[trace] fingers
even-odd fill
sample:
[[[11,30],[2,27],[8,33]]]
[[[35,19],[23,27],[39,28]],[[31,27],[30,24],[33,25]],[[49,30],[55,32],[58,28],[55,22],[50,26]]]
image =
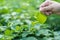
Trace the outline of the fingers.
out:
[[[49,15],[53,12],[45,12],[45,15]]]
[[[51,15],[53,13],[50,11],[48,12],[41,12],[46,15]]]
[[[47,0],[43,3],[42,3],[39,10],[44,13],[44,14],[49,15],[52,13],[52,9],[53,9],[51,5],[52,4],[51,0]]]
[[[51,5],[47,6],[42,8],[40,8],[40,11],[47,15],[50,15],[51,14],[53,9]]]
[[[52,9],[53,9],[51,5],[49,6],[45,6],[47,7],[40,8],[40,11],[52,11]]]
[[[49,2],[51,1],[46,1],[40,5],[40,8],[48,6],[53,3]]]
[[[47,0],[42,4],[41,5],[39,10],[44,13],[44,14],[49,15],[52,13],[55,13],[53,12],[60,14],[60,7],[60,3],[54,1],[50,1],[48,0],[47,2]],[[58,12],[59,12],[59,13],[58,13]]]
[[[44,7],[48,5],[48,2],[45,2],[41,4],[40,6],[41,7],[39,8]]]

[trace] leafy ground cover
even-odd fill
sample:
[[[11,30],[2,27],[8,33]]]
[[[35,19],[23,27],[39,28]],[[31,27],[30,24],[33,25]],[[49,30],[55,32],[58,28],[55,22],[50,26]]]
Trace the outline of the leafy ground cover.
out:
[[[47,16],[47,19],[45,23],[43,24],[39,23],[41,22],[45,22],[43,21],[45,20],[39,21],[41,20],[40,17],[41,16],[37,16],[40,15],[39,10],[39,7],[42,2],[44,2],[44,0],[0,0],[0,40],[60,40],[60,16],[53,14],[49,16]],[[44,17],[43,16],[43,18],[44,18]],[[38,13],[39,13],[39,14],[38,14]]]

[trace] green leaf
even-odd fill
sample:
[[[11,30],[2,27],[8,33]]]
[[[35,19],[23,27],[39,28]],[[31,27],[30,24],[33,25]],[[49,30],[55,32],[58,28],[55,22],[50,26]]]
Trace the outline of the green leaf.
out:
[[[47,16],[40,12],[41,13],[37,13],[36,16],[36,20],[40,22],[42,24],[44,24],[46,21],[47,20]]]
[[[8,29],[4,32],[6,36],[7,34],[8,36],[12,34],[12,31]]]
[[[39,29],[41,30],[37,31],[36,36],[40,36],[41,34],[43,35],[50,36],[48,35],[52,35],[50,34],[48,29]]]
[[[26,32],[26,31],[22,33],[22,37],[26,37],[29,33],[30,32]]]
[[[2,38],[4,36],[0,34],[0,38]]]
[[[38,40],[34,37],[26,37],[28,38],[23,38],[19,40]]]

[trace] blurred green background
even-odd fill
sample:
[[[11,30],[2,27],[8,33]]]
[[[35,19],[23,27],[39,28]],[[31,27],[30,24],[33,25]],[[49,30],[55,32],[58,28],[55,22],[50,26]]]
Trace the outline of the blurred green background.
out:
[[[0,40],[60,40],[60,16],[59,16],[55,14],[53,14],[49,16],[46,17],[48,17],[47,21],[43,24],[42,24],[37,20],[36,19],[36,14],[40,13],[39,12],[39,8],[40,4],[44,2],[46,0],[0,0]]]

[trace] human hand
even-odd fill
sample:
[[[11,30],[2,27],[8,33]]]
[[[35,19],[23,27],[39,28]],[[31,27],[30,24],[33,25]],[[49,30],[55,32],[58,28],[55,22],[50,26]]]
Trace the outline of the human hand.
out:
[[[49,1],[46,0],[45,2],[40,5],[40,9],[39,10],[44,13],[44,14],[49,15],[53,13],[55,13],[60,14],[60,3],[53,1],[49,0]]]

